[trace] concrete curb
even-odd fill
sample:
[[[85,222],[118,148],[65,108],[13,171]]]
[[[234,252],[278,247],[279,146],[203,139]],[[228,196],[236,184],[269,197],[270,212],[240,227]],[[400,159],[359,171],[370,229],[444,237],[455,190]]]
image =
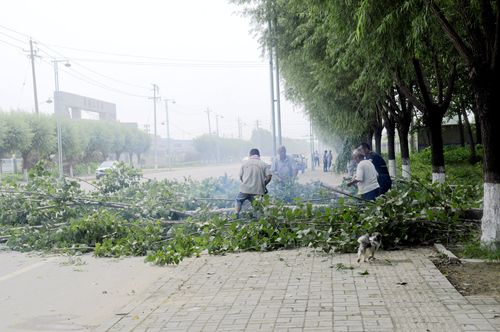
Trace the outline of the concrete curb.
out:
[[[450,251],[445,248],[442,244],[436,244],[438,243],[434,244],[434,247],[439,253],[444,255],[448,257],[448,260],[452,263],[461,263],[461,260]]]

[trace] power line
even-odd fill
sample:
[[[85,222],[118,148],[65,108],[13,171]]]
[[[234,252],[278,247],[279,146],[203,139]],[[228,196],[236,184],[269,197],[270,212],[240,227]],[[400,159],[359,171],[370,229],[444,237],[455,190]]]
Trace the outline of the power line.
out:
[[[12,36],[4,32],[0,31],[0,34],[5,36],[22,44],[25,45],[26,42],[25,41],[18,38]]]
[[[187,67],[204,68],[264,68],[265,64],[256,63],[252,64],[236,63],[233,64],[229,63],[193,63],[171,62],[163,62],[141,61],[110,60],[110,59],[83,58],[82,58],[71,58],[78,61],[87,62],[103,63],[121,65],[153,66]]]
[[[8,45],[18,49],[22,51],[23,51],[23,48],[20,46],[18,46],[10,42],[0,39],[0,42]]]
[[[24,37],[29,38],[29,35],[25,34],[10,28],[3,25],[0,25],[0,28],[2,28],[11,32],[13,32]]]
[[[83,65],[71,58],[71,62],[93,73],[111,80],[127,85],[144,89],[150,89],[147,87],[141,86],[123,81],[119,80],[97,72]],[[69,60],[69,58],[65,56],[61,53],[48,47],[43,43],[39,43],[39,45],[42,45],[48,49],[52,54],[43,49],[40,50],[51,58],[57,58],[58,56],[64,58]],[[82,76],[86,77],[86,78],[104,86],[108,89],[110,89],[120,93],[122,93],[137,96],[144,97],[146,96],[134,94],[118,89],[107,86],[103,83],[97,81],[83,74],[79,73]],[[57,55],[55,57],[53,54]],[[75,71],[74,69],[71,71]]]
[[[139,97],[143,98],[148,96],[143,95],[135,94],[111,87],[73,69],[72,72],[64,71],[74,77],[89,84],[105,89],[118,93],[127,95],[135,97]],[[97,72],[81,64],[77,64],[87,70],[95,74],[120,83],[146,89],[145,87],[118,80]],[[0,39],[0,43],[1,42],[8,45],[23,51],[25,50],[22,47],[14,44],[8,41]],[[0,34],[4,35],[12,39],[24,44],[22,40],[11,36],[1,31],[0,30]],[[42,49],[39,50],[49,57],[54,58],[58,57]],[[0,27],[24,36],[25,35],[11,29],[5,27],[0,25]],[[56,51],[49,48],[52,52],[59,55],[64,58],[68,58],[62,54]],[[37,42],[38,45],[46,45],[43,43]],[[52,65],[52,64],[45,61],[47,64]],[[73,74],[74,73],[78,74],[77,75]],[[76,76],[80,75],[80,77]]]
[[[206,63],[236,64],[260,64],[259,62],[251,61],[222,60],[217,60],[209,61],[211,60],[189,59],[184,59],[161,57],[157,57],[141,55],[136,55],[119,53],[99,51],[76,48],[58,45],[53,45],[52,43],[52,47],[60,48],[82,52],[87,53],[91,53],[98,54],[115,56],[142,59],[157,60],[166,61],[183,62]]]
[[[65,58],[70,59],[73,64],[76,64],[86,70],[94,74],[115,82],[134,87],[149,90],[149,87],[147,87],[136,84],[131,83],[114,78],[110,76],[105,75],[98,72],[80,63],[74,59],[63,56],[62,53],[59,52],[47,46],[47,44],[43,43],[39,43],[39,45],[42,45],[51,51],[60,56]],[[56,57],[45,51],[42,48],[42,51],[50,57]]]
[[[134,97],[147,98],[149,97],[145,95],[143,95],[133,94],[122,90],[111,87],[108,86],[85,75],[77,71],[73,70],[68,70],[64,68],[62,70],[68,75],[73,77],[88,84],[104,89],[117,93],[118,93]],[[49,61],[45,60],[41,60],[50,66],[52,66],[52,65]]]

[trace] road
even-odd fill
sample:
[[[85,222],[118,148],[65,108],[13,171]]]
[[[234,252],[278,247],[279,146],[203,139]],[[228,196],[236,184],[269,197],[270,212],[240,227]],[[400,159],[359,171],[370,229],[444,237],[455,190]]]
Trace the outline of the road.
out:
[[[144,263],[142,258],[109,259],[103,258],[95,258],[90,255],[75,257],[58,255],[44,256],[0,250],[0,331],[92,331],[94,327],[119,315],[123,307],[131,302],[140,300],[146,289],[150,289],[168,269],[175,269],[175,267],[157,267]],[[187,176],[197,180],[205,178],[227,175],[236,179],[241,164],[231,164],[181,169],[149,171],[145,171],[145,178],[164,179],[182,179]],[[301,182],[319,180],[336,185],[341,178],[328,173],[318,172],[307,172],[299,177]]]
[[[216,165],[212,165],[179,169],[165,170],[144,170],[144,178],[160,180],[167,179],[174,179],[181,180],[186,177],[190,177],[195,180],[201,180],[210,177],[217,177],[226,175],[235,179],[237,179],[241,165],[241,163],[232,163],[234,164]],[[322,172],[319,168],[314,171],[306,170],[307,172],[298,174],[299,182],[304,183],[304,184],[311,181],[315,181],[319,180],[332,185],[339,185],[342,181],[342,176],[331,172]]]
[[[234,164],[215,165],[211,165],[195,167],[179,168],[174,168],[170,170],[165,169],[161,170],[144,170],[144,177],[148,179],[154,179],[158,180],[169,179],[174,179],[181,180],[187,177],[189,177],[195,180],[201,180],[205,178],[214,177],[224,176],[226,173],[228,177],[237,178],[241,164],[239,163],[232,163]]]

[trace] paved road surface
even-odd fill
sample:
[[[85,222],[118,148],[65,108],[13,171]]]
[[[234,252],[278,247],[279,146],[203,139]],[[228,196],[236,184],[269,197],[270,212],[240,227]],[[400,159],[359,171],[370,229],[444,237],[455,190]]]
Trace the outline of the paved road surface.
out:
[[[116,332],[131,331],[358,331],[497,331],[500,327],[500,299],[485,297],[462,297],[427,258],[429,250],[412,250],[380,252],[375,262],[358,264],[354,254],[326,254],[308,249],[299,249],[264,253],[244,253],[221,256],[205,256],[184,261],[176,270],[168,270],[161,279],[156,282],[142,302],[132,304],[121,310],[126,314],[115,318],[99,327],[98,331]],[[339,263],[346,268],[341,270]]]
[[[0,331],[90,331],[107,319],[114,316],[117,309],[139,296],[171,267],[162,268],[145,264],[142,258],[110,259],[98,259],[88,255],[79,257],[30,255],[16,252],[1,251],[0,259]]]
[[[176,179],[181,181],[185,178],[190,177],[195,180],[200,180],[211,177],[218,177],[226,175],[237,180],[241,163],[232,163],[234,164],[216,165],[209,165],[194,167],[166,169],[161,169],[157,170],[147,169],[143,170],[143,177],[146,179],[154,179],[158,180],[169,179]],[[302,183],[319,180],[329,184],[336,185],[340,184],[342,180],[342,176],[331,172],[325,173],[318,169],[314,171],[307,170],[305,173],[298,175],[299,181]],[[85,181],[91,182],[96,179],[93,177],[84,177],[84,181],[80,181],[82,187],[87,190],[92,190],[94,187]]]

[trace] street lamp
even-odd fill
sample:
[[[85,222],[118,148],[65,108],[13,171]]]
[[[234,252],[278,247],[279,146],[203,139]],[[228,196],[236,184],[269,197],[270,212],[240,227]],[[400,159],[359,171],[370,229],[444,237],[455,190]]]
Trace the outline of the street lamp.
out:
[[[59,108],[60,107],[58,91],[59,92],[58,62],[65,62],[64,67],[70,67],[71,65],[68,60],[52,60],[54,67],[55,86],[54,99],[54,113],[56,118],[57,132],[58,161],[59,177],[62,178],[64,174],[63,173],[63,165],[62,142],[62,134],[60,117],[62,112]]]
[[[166,123],[167,151],[167,157],[169,170],[171,167],[171,157],[170,138],[169,117],[168,106],[168,102],[170,102],[173,104],[175,104],[176,103],[174,99],[164,99],[165,104],[166,118]]]

